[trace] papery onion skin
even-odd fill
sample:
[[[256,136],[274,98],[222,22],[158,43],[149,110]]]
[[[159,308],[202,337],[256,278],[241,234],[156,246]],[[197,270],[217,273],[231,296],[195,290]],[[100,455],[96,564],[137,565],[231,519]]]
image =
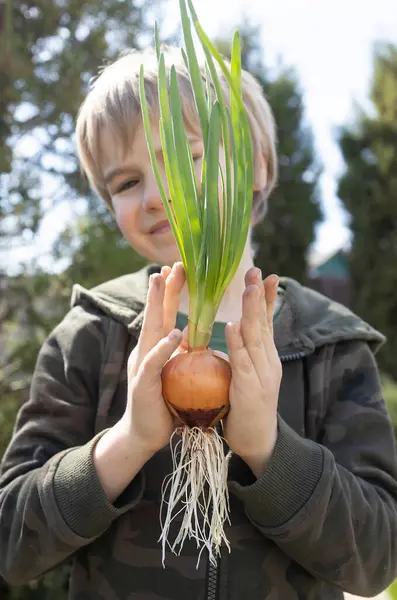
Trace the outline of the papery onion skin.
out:
[[[196,348],[186,352],[178,354],[170,359],[164,366],[162,372],[162,390],[163,396],[171,412],[181,421],[190,427],[198,426],[204,429],[214,426],[227,412],[229,408],[229,393],[231,378],[231,368],[227,361],[214,353],[210,348]]]

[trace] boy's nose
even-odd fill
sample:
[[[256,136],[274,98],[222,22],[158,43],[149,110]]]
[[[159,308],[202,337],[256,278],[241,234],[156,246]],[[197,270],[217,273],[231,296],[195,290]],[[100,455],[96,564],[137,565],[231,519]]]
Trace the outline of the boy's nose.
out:
[[[161,210],[163,206],[161,196],[156,182],[155,180],[148,185],[147,185],[144,192],[143,201],[143,209],[149,212],[154,211]],[[168,187],[164,185],[167,196],[168,197]]]

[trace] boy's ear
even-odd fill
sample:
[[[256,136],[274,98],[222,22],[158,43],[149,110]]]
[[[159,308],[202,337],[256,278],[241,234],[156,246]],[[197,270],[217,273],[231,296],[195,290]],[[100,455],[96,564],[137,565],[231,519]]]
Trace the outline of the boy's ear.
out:
[[[260,191],[266,188],[267,180],[267,161],[265,155],[261,154],[259,158],[255,161],[254,176],[254,191]]]

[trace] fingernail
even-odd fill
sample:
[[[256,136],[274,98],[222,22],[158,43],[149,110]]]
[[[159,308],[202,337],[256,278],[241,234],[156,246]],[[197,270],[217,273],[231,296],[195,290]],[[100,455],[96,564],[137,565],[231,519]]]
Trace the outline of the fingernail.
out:
[[[173,270],[175,271],[182,268],[183,270],[183,263],[180,261],[176,261],[178,262],[175,262],[173,266]]]
[[[170,269],[169,274],[169,278],[173,277],[175,275],[176,267],[176,263],[173,263]]]
[[[158,288],[160,283],[161,275],[157,273],[150,275],[151,283],[151,285],[156,288]]]
[[[182,333],[180,330],[176,329],[173,329],[168,335],[168,339],[171,341],[175,341],[181,338],[182,337]]]

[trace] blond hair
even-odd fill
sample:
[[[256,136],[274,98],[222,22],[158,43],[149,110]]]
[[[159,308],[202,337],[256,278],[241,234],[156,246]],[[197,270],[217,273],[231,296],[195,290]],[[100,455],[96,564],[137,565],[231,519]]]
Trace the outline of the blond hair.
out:
[[[101,162],[99,137],[103,129],[110,130],[122,144],[125,153],[131,144],[135,131],[141,122],[141,110],[139,94],[139,77],[140,65],[144,64],[145,76],[145,90],[151,118],[158,118],[157,59],[154,50],[137,51],[133,50],[125,53],[113,63],[101,69],[79,111],[76,128],[77,146],[81,166],[92,186],[111,208],[111,199],[104,178]],[[257,80],[246,71],[242,71],[243,98],[249,121],[253,149],[255,174],[260,167],[262,156],[267,162],[267,181],[264,189],[254,192],[253,201],[253,223],[259,222],[266,213],[267,199],[276,182],[277,175],[276,136],[274,119],[269,105]],[[163,46],[167,71],[174,63],[179,86],[184,120],[187,130],[201,135],[200,125],[188,72],[179,49],[174,47]],[[228,104],[228,85],[223,75],[219,72],[220,79],[226,103]],[[205,67],[201,67],[201,72],[204,82],[206,78]]]

